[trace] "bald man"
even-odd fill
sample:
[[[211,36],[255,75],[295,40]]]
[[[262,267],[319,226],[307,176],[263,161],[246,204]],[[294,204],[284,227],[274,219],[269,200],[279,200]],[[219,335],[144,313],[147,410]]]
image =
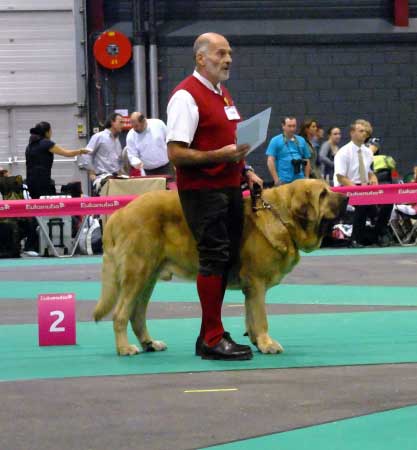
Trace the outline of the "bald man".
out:
[[[130,165],[136,169],[144,169],[147,175],[173,175],[172,165],[169,161],[167,153],[166,136],[166,126],[163,121],[156,119],[148,119],[140,112],[133,112],[130,117],[132,128],[127,134],[126,141],[127,153]]]
[[[168,105],[167,137],[169,157],[176,167],[178,192],[186,220],[196,240],[199,257],[199,271],[197,277],[197,285],[202,311],[202,323],[195,350],[196,354],[204,359],[237,360],[251,359],[253,355],[249,346],[236,344],[222,326],[221,311],[229,271],[232,266],[238,266],[238,257],[243,225],[243,204],[240,183],[245,176],[250,184],[254,182],[263,184],[250,167],[245,166],[244,159],[249,149],[249,145],[236,145],[236,134],[237,124],[241,119],[229,91],[220,83],[228,79],[232,60],[232,51],[225,37],[215,33],[206,33],[197,38],[194,44],[195,71],[174,89]]]

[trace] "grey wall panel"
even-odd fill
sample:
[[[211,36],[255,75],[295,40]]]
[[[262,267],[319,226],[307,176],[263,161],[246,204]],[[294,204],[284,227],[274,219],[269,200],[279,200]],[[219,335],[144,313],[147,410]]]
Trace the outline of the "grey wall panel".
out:
[[[75,55],[74,20],[71,12],[22,12],[18,13],[4,12],[0,13],[0,60],[7,62],[0,66],[0,105],[12,105],[60,103],[71,103],[76,101],[76,78]]]
[[[59,0],[50,1],[42,0],[32,1],[20,0],[8,1],[0,0],[0,58],[2,62],[0,69],[0,155],[0,161],[13,160],[8,167],[12,173],[25,175],[25,162],[24,155],[29,136],[29,129],[42,119],[51,123],[54,133],[53,139],[65,148],[75,149],[84,146],[85,141],[77,136],[77,123],[85,124],[85,118],[80,115],[79,103],[83,104],[85,95],[82,74],[85,70],[83,66],[83,47],[79,44],[85,38],[82,25],[82,8],[84,0]],[[57,157],[53,169],[53,175],[60,184],[67,181],[84,179],[86,187],[86,175],[80,172],[74,160]]]
[[[29,11],[52,10],[73,10],[73,0],[17,0],[0,0],[0,11]]]
[[[9,156],[9,127],[8,110],[0,110],[0,165],[4,167],[6,162],[8,161]]]

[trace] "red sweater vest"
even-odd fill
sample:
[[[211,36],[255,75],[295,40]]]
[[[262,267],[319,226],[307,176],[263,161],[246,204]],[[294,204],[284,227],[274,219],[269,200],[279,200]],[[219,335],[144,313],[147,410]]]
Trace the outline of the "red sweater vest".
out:
[[[238,120],[228,120],[225,111],[225,106],[233,106],[233,101],[227,89],[222,85],[223,95],[218,95],[206,87],[195,76],[189,76],[176,87],[172,94],[181,89],[189,92],[196,102],[199,112],[199,123],[192,142],[190,148],[201,151],[215,150],[227,145],[236,144],[236,130]],[[176,171],[178,190],[200,189],[218,189],[228,187],[239,187],[244,163],[243,161],[238,163],[233,162],[223,163],[207,166],[178,167]]]

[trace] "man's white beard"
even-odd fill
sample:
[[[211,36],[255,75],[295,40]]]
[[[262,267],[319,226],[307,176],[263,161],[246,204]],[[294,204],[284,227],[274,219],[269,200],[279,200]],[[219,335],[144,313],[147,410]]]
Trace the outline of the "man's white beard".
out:
[[[228,80],[230,75],[230,69],[225,72],[224,70],[218,68],[209,60],[208,59],[206,63],[207,67],[207,71],[212,75],[216,77],[221,82]]]

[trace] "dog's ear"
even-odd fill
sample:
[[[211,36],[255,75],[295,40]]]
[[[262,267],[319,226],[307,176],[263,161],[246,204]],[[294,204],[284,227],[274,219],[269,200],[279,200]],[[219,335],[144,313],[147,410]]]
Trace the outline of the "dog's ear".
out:
[[[314,222],[318,220],[319,212],[319,200],[315,194],[315,190],[310,189],[310,187],[306,187],[305,189],[297,189],[292,197],[291,202],[291,209],[293,214],[300,225],[305,230],[310,222]]]

